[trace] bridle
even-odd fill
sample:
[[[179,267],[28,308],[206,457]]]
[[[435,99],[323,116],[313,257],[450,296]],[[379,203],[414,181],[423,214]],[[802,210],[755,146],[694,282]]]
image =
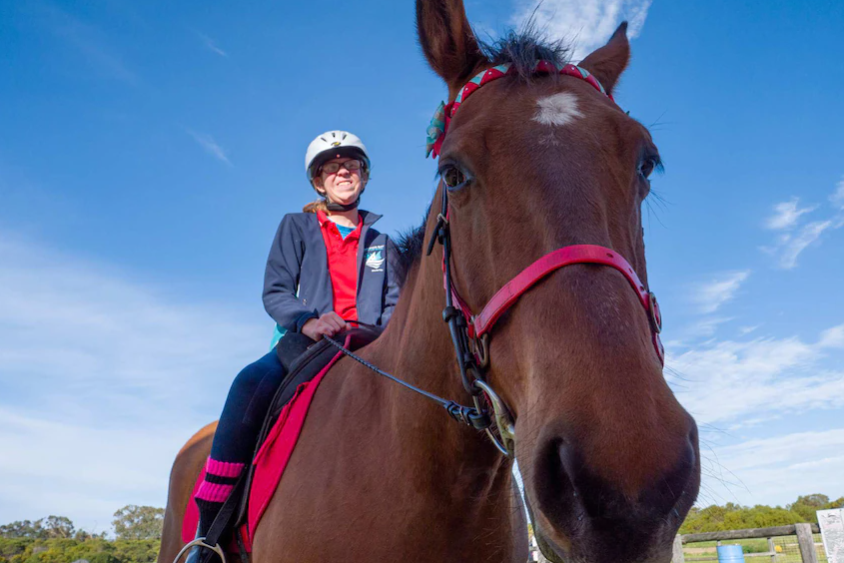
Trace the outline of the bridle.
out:
[[[485,430],[496,447],[505,455],[513,457],[515,444],[515,424],[510,409],[483,377],[490,365],[489,340],[498,320],[531,288],[558,269],[575,264],[595,264],[614,268],[622,274],[635,292],[648,320],[654,349],[660,364],[664,366],[664,350],[659,336],[662,326],[660,309],[655,294],[646,288],[626,259],[613,249],[596,245],[574,245],[562,247],[543,256],[523,270],[496,292],[478,314],[474,315],[465,300],[461,298],[453,282],[451,262],[452,248],[447,186],[442,185],[442,206],[425,253],[430,256],[436,243],[443,245],[443,274],[446,304],[442,317],[449,327],[463,386],[473,398],[474,407],[467,407],[435,396],[412,386],[366,362],[332,339],[333,345],[373,370],[440,403],[453,418],[476,428]],[[502,64],[479,73],[461,89],[454,101],[440,104],[428,129],[427,153],[437,158],[451,121],[457,110],[468,97],[486,84],[515,72],[509,64]],[[533,73],[544,74],[555,72],[584,80],[602,94],[614,101],[594,76],[584,69],[567,63],[561,70],[549,61],[537,61]],[[493,411],[490,419],[487,403]]]

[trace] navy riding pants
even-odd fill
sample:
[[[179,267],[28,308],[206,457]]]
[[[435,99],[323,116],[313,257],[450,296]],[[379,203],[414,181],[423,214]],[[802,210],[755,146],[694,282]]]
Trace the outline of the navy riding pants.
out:
[[[250,463],[261,427],[270,404],[285,375],[285,371],[274,349],[255,362],[245,367],[234,380],[221,415],[211,449],[211,458],[218,461],[234,463]]]

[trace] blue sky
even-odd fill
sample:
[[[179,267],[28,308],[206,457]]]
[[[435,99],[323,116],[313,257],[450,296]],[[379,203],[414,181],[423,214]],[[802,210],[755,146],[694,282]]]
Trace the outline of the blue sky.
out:
[[[386,214],[379,227],[390,233],[418,224],[433,192],[435,164],[423,158],[426,124],[445,92],[416,47],[412,2],[291,3],[265,2],[181,5],[117,0],[89,3],[26,0],[0,4],[0,452],[0,523],[63,513],[88,530],[108,530],[112,513],[127,503],[163,506],[171,457],[194,430],[217,416],[234,374],[266,350],[272,327],[260,301],[264,261],[279,219],[312,199],[303,171],[304,149],[316,134],[335,128],[355,131],[371,150],[374,168],[364,207]],[[666,163],[666,174],[656,177],[645,217],[650,279],[664,309],[668,380],[703,428],[705,476],[701,503],[784,504],[807,492],[844,496],[840,469],[844,460],[844,294],[839,290],[844,268],[844,125],[839,98],[844,82],[839,33],[844,26],[844,8],[838,2],[669,2],[662,0],[545,0],[537,15],[549,34],[574,42],[576,60],[604,41],[623,17],[631,20],[633,60],[615,96],[620,105],[650,127]],[[493,36],[522,21],[532,1],[466,1],[471,21],[481,34]]]

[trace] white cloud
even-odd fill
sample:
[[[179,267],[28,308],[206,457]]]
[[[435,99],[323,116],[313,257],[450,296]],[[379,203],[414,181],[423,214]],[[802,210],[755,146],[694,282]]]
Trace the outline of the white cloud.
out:
[[[212,52],[223,57],[227,58],[229,57],[228,53],[223,50],[216,45],[215,41],[206,35],[198,31],[193,31],[201,41],[206,48]]]
[[[840,208],[837,213],[827,219],[810,222],[795,230],[802,216],[814,210],[819,206],[799,208],[799,199],[795,197],[788,201],[777,204],[774,208],[775,213],[764,222],[767,228],[774,230],[785,231],[777,237],[775,244],[769,247],[760,247],[763,251],[775,256],[779,267],[785,269],[792,269],[796,267],[799,255],[812,244],[819,244],[819,240],[826,231],[838,229],[844,226],[844,178],[837,185],[835,192],[828,197],[832,204]]]
[[[734,317],[723,317],[722,316],[705,316],[690,324],[682,328],[678,332],[678,339],[673,342],[673,347],[684,347],[688,346],[690,340],[696,340],[702,338],[708,338],[714,336],[720,326],[734,320]]]
[[[697,287],[693,298],[701,313],[706,314],[713,313],[725,303],[733,298],[742,284],[750,276],[750,271],[746,270],[742,271],[730,272],[717,275],[714,279]]]
[[[218,416],[230,383],[241,368],[267,351],[272,322],[246,318],[218,303],[189,303],[165,295],[164,289],[137,282],[135,276],[54,252],[0,231],[0,452],[0,522],[37,518],[56,513],[70,516],[80,528],[106,530],[113,512],[128,503],[163,505],[166,499],[167,475],[176,450],[196,429]]]
[[[786,202],[782,202],[774,206],[774,214],[765,221],[766,227],[773,230],[783,230],[793,228],[797,223],[801,216],[811,212],[817,208],[817,206],[806,207],[802,208],[799,207],[799,198],[795,197]]]
[[[835,227],[833,220],[827,220],[823,221],[814,221],[803,226],[795,235],[782,239],[779,248],[775,249],[775,254],[779,255],[779,266],[784,269],[793,269],[797,264],[797,259],[803,251],[818,240],[825,231],[831,227]]]
[[[844,404],[844,372],[822,369],[821,360],[844,346],[844,324],[823,332],[815,343],[806,343],[796,337],[778,339],[760,338],[747,342],[725,341],[707,343],[679,354],[669,352],[666,364],[669,368],[669,382],[676,386],[679,400],[701,423],[722,423],[739,421],[746,417],[770,416],[771,412],[782,413],[811,408],[820,409],[832,409]]]
[[[822,348],[844,348],[844,325],[839,325],[839,326],[828,329],[821,333],[821,337],[817,345]]]
[[[232,165],[225,151],[214,139],[210,134],[198,133],[190,129],[186,129],[186,132],[209,154],[230,166]]]
[[[634,38],[638,36],[644,24],[652,0],[517,0],[517,8],[513,18],[513,24],[520,25],[535,15],[536,23],[554,39],[562,39],[573,46],[573,61],[580,61],[591,52],[605,43],[623,20],[629,21],[628,36]]]
[[[801,432],[761,439],[754,439],[724,447],[713,447],[715,458],[705,461],[704,472],[712,477],[703,479],[709,495],[717,494],[719,498],[712,499],[713,502],[734,501],[746,505],[762,504],[781,505],[794,501],[800,495],[817,492],[836,498],[842,495],[840,471],[844,458],[844,428],[833,428],[828,430]],[[729,483],[725,485],[720,482],[721,478]]]
[[[47,25],[47,29],[58,37],[64,40],[81,54],[91,67],[111,77],[131,85],[135,85],[139,82],[137,77],[124,63],[121,58],[109,44],[101,30],[94,26],[86,23],[50,3],[35,3],[36,12]]]
[[[0,521],[5,522],[22,519],[36,519],[52,514],[68,515],[80,527],[92,531],[104,531],[110,528],[112,513],[126,504],[164,506],[169,470],[176,453],[195,429],[186,424],[164,428],[153,422],[138,421],[137,427],[128,426],[112,414],[92,426],[78,425],[71,419],[51,421],[20,414],[7,407],[0,406],[0,448],[4,453],[0,460]]]
[[[839,208],[844,209],[844,178],[838,182],[835,192],[830,196],[830,200],[832,204]]]

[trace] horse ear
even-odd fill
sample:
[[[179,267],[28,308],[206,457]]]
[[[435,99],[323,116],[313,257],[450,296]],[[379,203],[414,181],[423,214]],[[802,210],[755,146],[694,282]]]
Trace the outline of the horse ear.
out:
[[[477,67],[485,60],[474,34],[469,24],[464,7],[463,0],[417,0],[416,5],[418,34],[421,47],[432,69],[443,78],[450,88],[459,88]]]
[[[599,48],[586,57],[578,66],[584,68],[594,75],[604,87],[608,94],[610,94],[628,63],[630,58],[630,47],[626,32],[628,23],[622,22],[605,45]]]

